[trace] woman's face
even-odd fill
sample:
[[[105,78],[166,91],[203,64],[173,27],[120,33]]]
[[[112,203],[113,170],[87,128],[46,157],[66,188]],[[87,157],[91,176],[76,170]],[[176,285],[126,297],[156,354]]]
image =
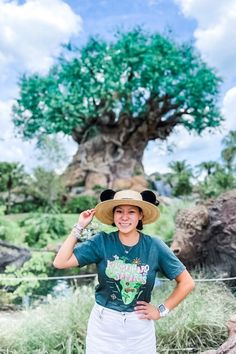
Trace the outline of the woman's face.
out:
[[[143,216],[143,214],[138,207],[129,205],[122,205],[115,207],[114,214],[114,222],[118,229],[124,233],[128,233],[136,229],[139,220],[141,220]]]

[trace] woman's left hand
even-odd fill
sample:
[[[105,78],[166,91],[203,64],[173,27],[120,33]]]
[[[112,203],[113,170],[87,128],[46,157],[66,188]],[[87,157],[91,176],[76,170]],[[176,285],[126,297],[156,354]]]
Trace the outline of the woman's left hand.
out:
[[[160,313],[156,306],[153,305],[144,301],[137,301],[137,303],[134,309],[137,314],[138,314],[140,319],[156,320],[160,319]]]

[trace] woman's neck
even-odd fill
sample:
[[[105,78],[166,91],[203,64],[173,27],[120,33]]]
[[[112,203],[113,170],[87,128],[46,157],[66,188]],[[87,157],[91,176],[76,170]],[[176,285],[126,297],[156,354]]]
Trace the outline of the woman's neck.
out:
[[[123,244],[128,246],[132,246],[138,243],[139,241],[140,233],[136,230],[129,233],[123,233],[120,231],[118,231],[118,235],[120,240]]]

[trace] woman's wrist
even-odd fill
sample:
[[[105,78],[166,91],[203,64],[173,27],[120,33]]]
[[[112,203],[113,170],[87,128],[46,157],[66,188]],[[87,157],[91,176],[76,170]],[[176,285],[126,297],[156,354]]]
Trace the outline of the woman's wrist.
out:
[[[74,225],[72,231],[74,236],[75,236],[77,240],[80,240],[80,237],[84,229],[84,228],[81,224],[77,223],[75,224]]]

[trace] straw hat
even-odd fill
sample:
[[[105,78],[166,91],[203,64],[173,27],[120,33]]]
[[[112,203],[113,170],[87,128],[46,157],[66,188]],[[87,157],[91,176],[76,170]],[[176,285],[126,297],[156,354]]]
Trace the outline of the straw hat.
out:
[[[131,205],[136,206],[141,208],[143,213],[143,218],[142,220],[143,224],[147,224],[152,223],[158,219],[160,215],[160,210],[156,207],[160,202],[156,199],[156,195],[152,191],[146,190],[140,193],[136,191],[132,190],[124,190],[116,192],[110,189],[109,189],[102,192],[100,196],[101,201],[95,208],[96,213],[95,214],[96,218],[105,224],[112,225],[114,221],[113,211],[115,206],[124,205]]]

